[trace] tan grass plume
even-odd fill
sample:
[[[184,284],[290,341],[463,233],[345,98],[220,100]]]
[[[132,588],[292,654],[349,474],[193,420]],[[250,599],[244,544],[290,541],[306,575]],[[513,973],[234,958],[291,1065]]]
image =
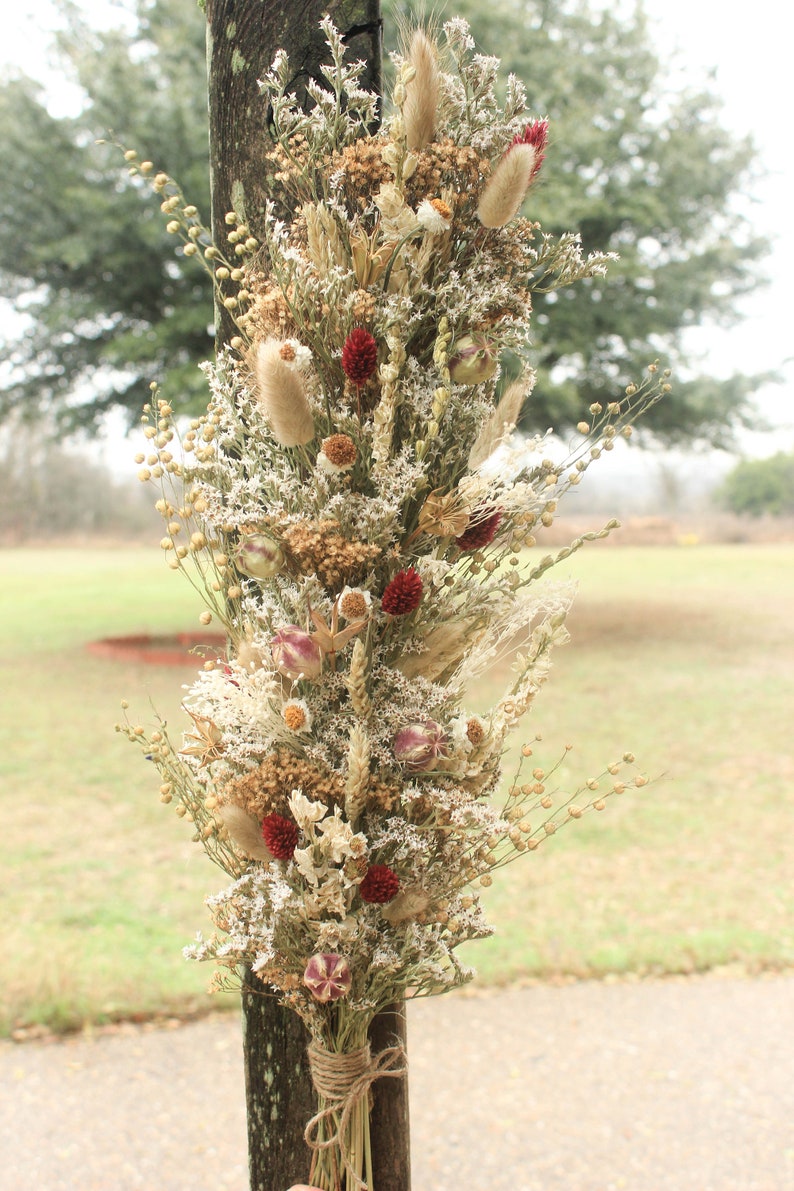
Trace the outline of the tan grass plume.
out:
[[[254,361],[254,372],[256,381],[258,402],[269,422],[274,436],[282,446],[289,447],[308,443],[315,435],[313,417],[300,374],[282,353],[287,345],[276,339],[268,339],[259,344]]]
[[[228,804],[220,808],[219,814],[231,838],[245,856],[269,863],[273,858],[263,839],[260,825],[256,819],[249,815],[241,808],[233,804]]]
[[[538,151],[534,145],[521,143],[515,145],[502,157],[484,188],[478,206],[478,216],[485,227],[492,229],[502,227],[517,215],[529,187],[537,163]]]
[[[470,453],[469,460],[469,467],[474,470],[481,466],[508,437],[516,425],[524,403],[534,387],[536,376],[533,370],[528,369],[515,381],[506,388],[499,402],[484,423]]]
[[[416,29],[412,35],[407,60],[415,69],[415,76],[406,86],[407,98],[402,109],[408,148],[414,150],[421,150],[434,140],[439,100],[439,75],[437,47],[422,29]]]

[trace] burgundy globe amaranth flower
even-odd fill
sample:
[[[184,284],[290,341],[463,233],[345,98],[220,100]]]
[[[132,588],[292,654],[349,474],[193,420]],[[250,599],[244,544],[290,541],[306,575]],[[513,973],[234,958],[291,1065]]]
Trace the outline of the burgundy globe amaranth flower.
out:
[[[427,771],[435,767],[437,761],[448,756],[449,752],[447,736],[442,727],[435,721],[429,719],[411,724],[401,730],[394,739],[393,749],[395,757],[407,770],[417,772]]]
[[[342,367],[349,380],[357,387],[363,386],[375,370],[377,363],[377,344],[374,338],[365,328],[359,327],[353,329],[347,337],[342,352]]]
[[[345,957],[331,953],[320,953],[311,957],[304,971],[303,982],[315,998],[323,1004],[342,998],[349,992],[352,985],[352,973]]]
[[[368,870],[364,879],[359,887],[360,895],[365,902],[376,904],[384,904],[392,900],[400,889],[400,880],[390,867],[386,865],[371,865]]]
[[[491,543],[495,537],[502,519],[502,512],[497,509],[481,509],[475,510],[469,525],[462,535],[456,538],[456,544],[462,552],[471,552],[480,549]]]
[[[261,827],[262,837],[268,849],[275,859],[284,860],[291,859],[298,843],[299,833],[297,825],[294,821],[276,813],[271,813],[264,818]]]
[[[387,586],[384,591],[381,601],[382,610],[390,615],[405,615],[415,610],[421,601],[423,590],[422,576],[412,567],[397,573]]]
[[[315,679],[320,675],[322,668],[322,650],[314,637],[295,625],[288,625],[279,630],[271,641],[271,653],[275,666],[279,673],[288,678],[295,680],[302,678]]]

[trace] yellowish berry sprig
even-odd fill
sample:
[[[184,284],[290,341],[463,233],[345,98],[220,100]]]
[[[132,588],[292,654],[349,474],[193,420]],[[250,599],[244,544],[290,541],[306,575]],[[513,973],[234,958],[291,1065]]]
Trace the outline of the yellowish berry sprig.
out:
[[[234,610],[232,606],[242,595],[236,574],[225,551],[224,544],[203,520],[208,507],[199,490],[193,486],[179,498],[165,485],[168,480],[172,488],[183,480],[184,468],[168,449],[175,440],[180,445],[182,454],[192,454],[201,463],[211,462],[216,456],[215,439],[219,420],[210,407],[207,414],[193,420],[181,444],[170,404],[157,396],[156,384],[153,388],[154,403],[147,403],[143,411],[144,434],[158,450],[149,456],[137,455],[136,462],[147,464],[138,473],[139,481],[159,483],[161,495],[154,504],[165,523],[166,532],[159,542],[171,570],[183,572],[208,606],[198,619],[206,628],[214,619],[229,631]]]
[[[570,745],[549,770],[536,765],[522,782],[524,764],[534,753],[533,745],[523,745],[518,769],[510,786],[501,813],[508,826],[506,830],[493,839],[488,859],[491,872],[505,866],[526,851],[534,851],[543,842],[571,822],[580,820],[588,813],[604,811],[609,799],[631,790],[640,790],[649,784],[649,778],[644,774],[634,771],[625,775],[626,768],[635,764],[635,756],[627,751],[620,759],[605,766],[601,772],[582,783],[572,791],[553,785],[551,781],[572,749]]]
[[[158,717],[156,727],[148,731],[143,725],[131,723],[128,714],[128,704],[126,700],[122,702],[123,719],[115,725],[115,730],[140,747],[147,759],[152,761],[158,770],[162,780],[159,788],[160,800],[164,805],[173,805],[177,817],[190,819],[195,829],[192,842],[200,843],[213,861],[228,874],[236,875],[245,868],[230,840],[227,829],[216,813],[218,803],[211,786],[207,788],[197,781],[194,771],[182,762],[170,739],[165,721]]]
[[[217,299],[243,332],[251,294],[245,286],[245,265],[260,249],[259,241],[252,235],[246,223],[234,212],[226,213],[225,222],[229,229],[227,240],[231,250],[225,253],[214,242],[211,232],[202,221],[197,207],[187,201],[177,182],[163,171],[155,172],[155,165],[149,161],[141,161],[137,152],[117,144],[129,166],[129,175],[143,177],[161,199],[160,208],[167,220],[166,231],[181,241],[183,255],[188,258],[197,258],[212,281]],[[239,350],[244,346],[244,332],[238,343],[231,344]]]

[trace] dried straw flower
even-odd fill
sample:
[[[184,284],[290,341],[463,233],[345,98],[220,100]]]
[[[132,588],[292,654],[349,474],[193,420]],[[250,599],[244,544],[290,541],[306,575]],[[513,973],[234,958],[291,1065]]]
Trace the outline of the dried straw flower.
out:
[[[359,588],[346,587],[340,594],[338,602],[339,613],[345,620],[354,621],[367,618],[370,614],[371,602],[371,596],[369,592]]]
[[[471,744],[477,747],[486,738],[486,730],[481,720],[477,717],[472,717],[467,721],[466,728],[466,735]]]
[[[304,700],[291,699],[286,702],[282,709],[282,717],[286,725],[294,733],[306,732],[311,728],[312,718],[309,708]]]
[[[422,227],[432,234],[442,234],[450,228],[453,213],[448,204],[441,199],[424,199],[417,209],[417,218]]]
[[[327,471],[334,473],[340,473],[350,470],[354,465],[358,456],[358,450],[352,439],[347,435],[340,433],[336,433],[323,440],[321,452],[318,457],[318,463]]]

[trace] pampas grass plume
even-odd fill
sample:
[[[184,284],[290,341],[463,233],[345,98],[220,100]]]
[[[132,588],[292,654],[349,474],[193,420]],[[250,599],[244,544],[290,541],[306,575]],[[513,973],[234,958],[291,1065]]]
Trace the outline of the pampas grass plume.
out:
[[[259,344],[254,361],[254,372],[256,381],[258,402],[270,424],[274,437],[283,447],[291,447],[308,443],[315,435],[313,418],[300,373],[281,355],[283,344],[277,339],[268,339]]]
[[[417,29],[412,35],[408,56],[408,60],[415,70],[415,76],[407,86],[407,96],[403,109],[403,116],[408,148],[414,150],[422,150],[434,140],[439,98],[439,73],[436,47],[424,31]]]
[[[499,162],[484,189],[478,205],[478,216],[485,227],[492,229],[502,227],[518,214],[532,178],[537,159],[537,151],[534,145],[520,143],[512,146]]]

